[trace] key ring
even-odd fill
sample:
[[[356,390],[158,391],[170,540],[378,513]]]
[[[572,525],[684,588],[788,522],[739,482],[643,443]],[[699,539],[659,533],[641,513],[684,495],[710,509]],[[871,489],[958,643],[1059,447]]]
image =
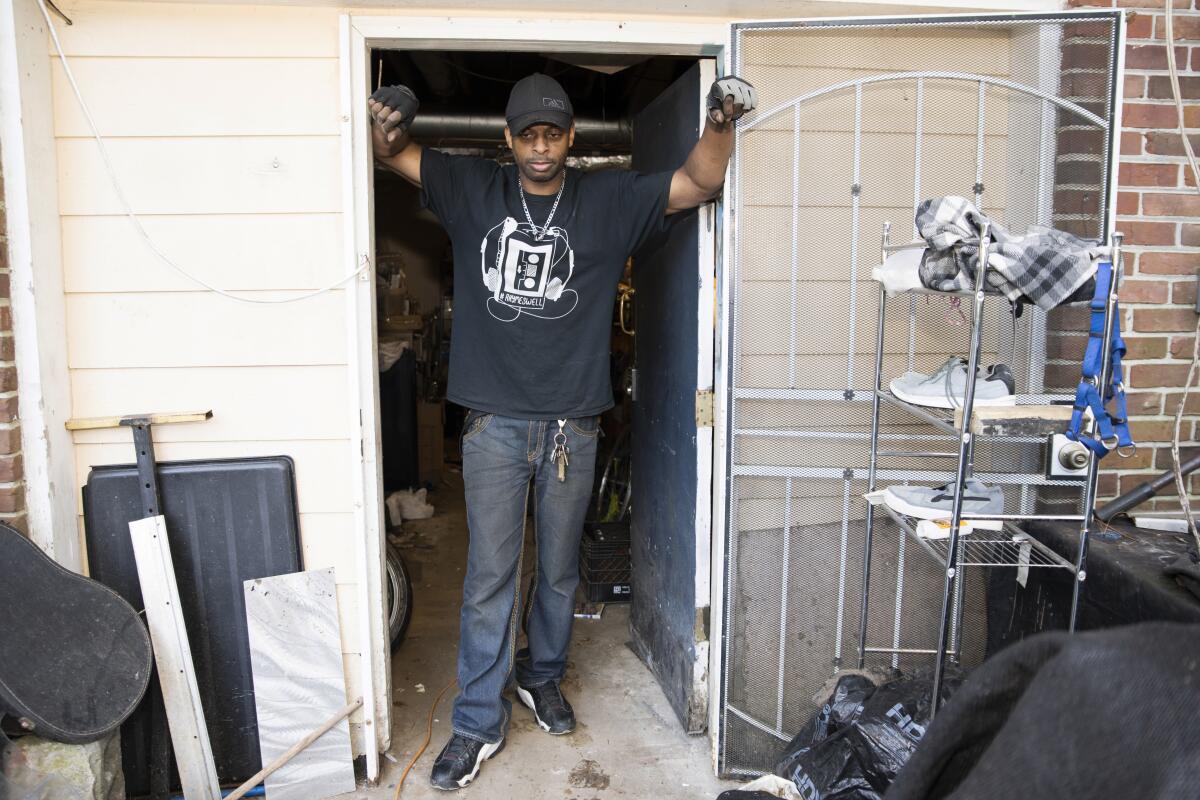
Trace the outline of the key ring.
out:
[[[555,434],[553,440],[556,447],[565,447],[567,442],[567,438],[564,432],[561,430]]]

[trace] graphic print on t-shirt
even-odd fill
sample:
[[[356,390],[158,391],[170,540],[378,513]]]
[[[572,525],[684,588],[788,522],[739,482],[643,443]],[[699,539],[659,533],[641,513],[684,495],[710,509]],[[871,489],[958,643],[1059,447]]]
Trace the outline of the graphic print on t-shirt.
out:
[[[566,288],[574,272],[574,257],[566,231],[558,227],[549,227],[539,241],[531,224],[509,217],[488,231],[481,243],[481,276],[491,295],[487,300],[488,310],[492,317],[503,322],[512,322],[523,314],[545,319],[560,319],[571,313],[578,303],[578,295],[574,290]]]

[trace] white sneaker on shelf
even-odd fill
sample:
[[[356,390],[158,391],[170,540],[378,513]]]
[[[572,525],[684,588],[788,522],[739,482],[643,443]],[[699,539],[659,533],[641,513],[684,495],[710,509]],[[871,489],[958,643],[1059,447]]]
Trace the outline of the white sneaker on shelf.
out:
[[[899,399],[920,406],[948,409],[960,408],[964,403],[968,364],[966,360],[958,356],[952,356],[932,376],[910,371],[890,382],[891,393]],[[1016,405],[1015,382],[1010,369],[1004,364],[995,364],[977,378],[974,401],[975,407],[1012,406]]]

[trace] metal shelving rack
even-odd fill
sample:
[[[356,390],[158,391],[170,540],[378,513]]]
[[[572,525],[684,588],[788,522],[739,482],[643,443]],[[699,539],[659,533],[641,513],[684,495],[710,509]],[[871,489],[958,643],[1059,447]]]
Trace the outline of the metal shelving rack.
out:
[[[1069,630],[1074,631],[1081,587],[1086,578],[1088,543],[1092,530],[1099,460],[1092,454],[1082,489],[1081,514],[1013,514],[977,515],[962,513],[963,484],[974,475],[974,458],[977,435],[971,432],[978,368],[981,362],[985,298],[1008,300],[986,288],[986,265],[991,242],[989,224],[981,232],[973,291],[955,293],[914,290],[908,294],[956,295],[973,300],[966,381],[960,418],[956,420],[955,412],[915,405],[900,399],[882,386],[888,294],[880,286],[877,322],[874,394],[872,400],[868,494],[876,492],[881,459],[955,459],[954,494],[948,537],[935,540],[918,535],[916,522],[883,504],[869,503],[866,510],[858,667],[862,668],[868,654],[927,654],[935,657],[932,693],[934,714],[940,704],[940,694],[947,657],[958,663],[963,615],[962,575],[965,567],[1015,567],[1019,569],[1064,569],[1075,575]],[[945,571],[936,650],[868,646],[868,606],[877,508],[883,510],[900,531],[941,564]],[[958,438],[958,452],[880,450],[880,417],[883,404],[899,408],[914,417]],[[1079,540],[1075,563],[1070,562],[1021,529],[1024,522],[1048,520],[1078,522]],[[1121,277],[1121,234],[1117,233],[1108,252],[1114,271],[1106,303],[1100,386],[1107,386],[1111,378],[1111,325]],[[1079,481],[1056,481],[1040,475],[1015,475],[1023,485],[1080,485]],[[899,250],[925,246],[921,243],[893,246],[889,240],[890,224],[884,223],[883,258]],[[975,528],[960,534],[960,522],[973,520],[1000,523],[1000,531]],[[1008,442],[1045,443],[1040,437],[1004,437]],[[938,480],[934,473],[913,473],[913,480]],[[1084,434],[1097,436],[1095,421],[1089,420]]]

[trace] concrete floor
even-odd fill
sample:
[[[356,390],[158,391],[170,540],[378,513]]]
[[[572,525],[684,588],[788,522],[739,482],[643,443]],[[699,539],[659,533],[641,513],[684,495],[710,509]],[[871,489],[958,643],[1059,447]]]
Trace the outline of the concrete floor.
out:
[[[708,736],[689,737],[683,731],[652,675],[628,647],[629,606],[608,604],[601,620],[576,619],[564,692],[575,708],[579,726],[571,736],[551,737],[537,727],[530,712],[516,701],[505,750],[486,763],[475,783],[457,794],[465,798],[520,798],[524,800],[606,800],[610,798],[654,798],[658,800],[714,800],[719,793],[739,784],[714,778]],[[430,499],[437,511],[431,520],[406,522],[398,540],[414,584],[414,614],[406,639],[393,656],[393,746],[385,758],[379,786],[343,796],[379,800],[393,797],[397,780],[425,738],[430,707],[439,691],[454,677],[463,573],[468,543],[460,474],[448,469],[442,486]],[[428,782],[431,765],[450,734],[450,710],[455,691],[452,687],[437,708],[431,744],[409,775],[401,795],[408,800],[443,800],[448,794],[434,790]]]

